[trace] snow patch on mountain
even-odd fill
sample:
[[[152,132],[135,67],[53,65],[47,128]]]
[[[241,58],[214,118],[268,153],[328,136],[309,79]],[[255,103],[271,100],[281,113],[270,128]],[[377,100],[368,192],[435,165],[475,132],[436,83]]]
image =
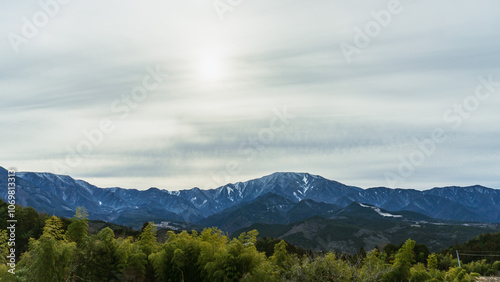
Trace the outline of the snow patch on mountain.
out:
[[[402,215],[395,215],[388,213],[386,213],[382,212],[380,208],[372,206],[364,205],[360,203],[358,203],[361,207],[370,208],[372,209],[380,215],[386,217],[402,218]]]
[[[170,195],[179,196],[180,195],[180,191],[167,191]]]

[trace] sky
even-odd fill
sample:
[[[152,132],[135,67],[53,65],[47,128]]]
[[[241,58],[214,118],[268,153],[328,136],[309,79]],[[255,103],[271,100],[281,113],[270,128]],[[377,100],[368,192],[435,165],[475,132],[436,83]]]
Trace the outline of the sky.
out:
[[[500,66],[500,3],[496,1],[347,1],[299,0],[147,1],[43,0],[39,1],[3,1],[0,5],[0,96],[0,166],[19,170],[67,174],[101,187],[184,189],[195,187],[206,189],[256,178],[276,172],[306,172],[362,188],[382,186],[421,189],[451,185],[464,186],[477,184],[500,189]]]

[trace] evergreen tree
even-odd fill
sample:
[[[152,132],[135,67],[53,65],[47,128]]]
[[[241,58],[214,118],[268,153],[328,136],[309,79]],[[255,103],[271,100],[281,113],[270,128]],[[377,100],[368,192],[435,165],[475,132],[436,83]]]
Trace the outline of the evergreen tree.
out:
[[[98,232],[98,234],[90,237],[87,244],[83,255],[86,261],[84,266],[78,274],[77,276],[85,280],[98,281],[109,281],[114,279],[118,279],[121,275],[119,254],[118,249],[118,245],[114,237],[113,231],[108,227],[107,227]]]

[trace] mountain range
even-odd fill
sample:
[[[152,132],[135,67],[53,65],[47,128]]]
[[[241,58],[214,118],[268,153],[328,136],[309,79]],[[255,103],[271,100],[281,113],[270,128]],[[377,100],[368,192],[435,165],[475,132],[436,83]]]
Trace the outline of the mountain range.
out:
[[[315,175],[304,173],[276,173],[257,179],[225,185],[216,189],[206,190],[195,188],[188,190],[170,191],[153,188],[142,191],[134,189],[112,188],[100,188],[81,180],[75,180],[69,176],[47,173],[17,172],[18,204],[32,206],[37,210],[62,216],[72,216],[76,207],[83,206],[88,210],[90,217],[120,223],[126,223],[128,218],[140,214],[158,219],[182,220],[192,222],[198,222],[232,207],[247,204],[267,194],[274,194],[278,205],[288,207],[304,203],[327,204],[344,207],[354,202],[365,203],[391,211],[413,211],[436,219],[484,222],[500,222],[500,190],[481,186],[436,188],[422,191],[410,189],[392,189],[383,187],[364,189],[347,185]],[[0,184],[6,187],[7,171],[0,166]],[[7,194],[6,189],[1,189],[0,197],[6,200]]]
[[[17,172],[16,177],[16,202],[23,206],[30,206],[41,212],[72,218],[77,207],[82,206],[89,212],[89,218],[139,228],[146,221],[163,222],[162,227],[177,229],[215,226],[233,235],[256,228],[262,236],[284,239],[300,247],[316,250],[329,250],[355,252],[361,247],[369,250],[377,246],[381,247],[390,242],[396,244],[403,242],[410,236],[428,245],[431,250],[438,250],[449,246],[453,241],[462,242],[483,233],[498,231],[500,220],[500,190],[479,186],[434,188],[422,191],[411,189],[393,189],[382,187],[364,189],[347,185],[315,175],[304,173],[281,172],[248,181],[225,185],[215,189],[203,190],[198,188],[176,191],[170,191],[151,188],[147,190],[125,189],[117,187],[101,188],[69,176],[49,173]],[[7,187],[8,172],[0,166],[0,187]],[[0,198],[7,200],[7,189],[0,189]]]
[[[31,206],[39,211],[60,216],[71,217],[77,207],[82,206],[86,208],[91,219],[97,219],[137,227],[146,221],[176,221],[193,223],[203,226],[216,225],[226,231],[231,232],[257,223],[274,224],[288,224],[315,216],[330,217],[353,203],[361,203],[391,212],[411,212],[423,221],[431,219],[475,222],[500,223],[500,190],[480,186],[435,188],[422,191],[411,189],[393,189],[382,187],[365,189],[347,185],[315,175],[303,173],[280,172],[249,181],[225,185],[215,189],[203,190],[198,188],[176,191],[170,191],[153,188],[146,190],[115,188],[100,188],[81,180],[76,180],[69,176],[49,173],[17,172],[17,203],[26,206]],[[7,187],[7,171],[0,166],[0,187]],[[0,189],[0,198],[7,199],[7,189]]]

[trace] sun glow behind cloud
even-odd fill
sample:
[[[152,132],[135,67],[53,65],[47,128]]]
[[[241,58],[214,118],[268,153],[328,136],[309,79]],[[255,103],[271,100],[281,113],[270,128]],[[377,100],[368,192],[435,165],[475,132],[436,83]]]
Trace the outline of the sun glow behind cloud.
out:
[[[209,57],[204,59],[200,62],[199,68],[200,74],[203,80],[206,81],[212,82],[220,80],[224,77],[224,73],[225,73],[224,67],[220,59],[213,57]]]

